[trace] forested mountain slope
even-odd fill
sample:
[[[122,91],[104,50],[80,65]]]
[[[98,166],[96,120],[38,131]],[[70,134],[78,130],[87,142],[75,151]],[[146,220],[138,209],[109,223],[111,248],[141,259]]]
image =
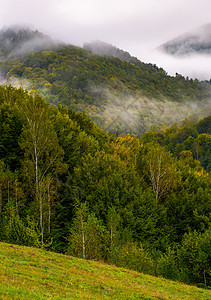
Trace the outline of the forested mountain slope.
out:
[[[9,27],[3,28],[0,32],[0,60],[5,60],[10,58],[15,57],[23,56],[29,53],[44,49],[46,47],[50,48],[54,46],[55,42],[49,37],[37,31],[33,31],[27,28],[17,27]]]
[[[15,52],[16,46],[0,61],[1,74],[6,82],[27,87],[29,91],[9,85],[0,85],[0,240],[16,244],[41,247],[87,259],[100,260],[146,273],[207,287],[211,285],[211,234],[210,227],[211,215],[210,172],[211,168],[210,103],[210,83],[186,78],[178,74],[174,77],[168,76],[164,70],[154,65],[137,62],[136,64],[107,56],[97,56],[83,49],[69,45],[54,45],[44,44],[38,52],[36,47],[18,56],[9,55]],[[15,37],[15,45],[22,45],[18,42],[22,35],[18,33]],[[187,115],[193,120],[186,120],[179,124]],[[206,116],[199,120],[200,116]]]
[[[106,261],[116,265],[155,275],[161,275],[169,278],[207,287],[211,285],[210,267],[211,263],[211,248],[210,213],[211,209],[210,178],[210,151],[211,147],[210,124],[210,117],[205,118],[196,123],[186,121],[182,126],[172,126],[164,132],[148,132],[140,139],[130,135],[120,136],[110,135],[95,125],[92,119],[67,107],[60,105],[54,107],[48,103],[38,94],[9,86],[0,86],[0,240],[6,242],[46,248],[54,251],[66,253],[82,258]]]
[[[58,45],[52,49],[47,44],[42,51],[35,51],[26,55],[5,60],[0,63],[0,68],[2,77],[12,84],[21,85],[30,89],[39,90],[44,98],[55,105],[59,102],[68,107],[72,107],[75,111],[85,112],[94,119],[97,125],[111,133],[131,133],[141,135],[152,127],[157,128],[163,128],[163,124],[170,125],[175,122],[179,122],[187,116],[196,119],[209,114],[210,106],[210,82],[200,82],[196,79],[191,79],[185,78],[178,74],[174,77],[168,76],[163,69],[151,64],[145,64],[137,60],[129,62],[120,59],[107,56],[98,56],[81,48],[69,45],[63,46]]]
[[[171,55],[179,56],[196,55],[211,55],[211,23],[210,23],[201,27],[186,33],[161,45],[160,49]]]
[[[124,61],[126,61],[135,65],[143,67],[144,64],[139,60],[135,57],[131,56],[128,52],[120,49],[110,44],[98,40],[88,43],[84,43],[83,48],[88,51],[92,52],[94,54],[101,56],[106,56],[116,58],[118,58]]]

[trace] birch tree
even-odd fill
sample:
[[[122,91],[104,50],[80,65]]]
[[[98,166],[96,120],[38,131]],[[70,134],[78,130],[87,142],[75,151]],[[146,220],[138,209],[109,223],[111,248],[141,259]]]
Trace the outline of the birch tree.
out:
[[[146,169],[147,175],[151,183],[152,189],[155,195],[157,203],[159,203],[163,197],[175,187],[177,180],[178,173],[177,170],[176,165],[172,156],[169,152],[162,147],[158,145],[150,145],[149,149],[145,156]]]
[[[40,96],[35,94],[36,95],[30,95],[24,102],[22,109],[25,122],[22,132],[20,146],[25,152],[25,157],[23,161],[23,165],[24,171],[31,189],[32,193],[39,208],[39,226],[41,234],[42,244],[44,240],[44,206],[43,187],[46,176],[51,174],[50,178],[54,178],[58,172],[62,172],[65,167],[62,161],[63,152],[60,146],[59,146],[56,134],[50,119],[50,107]]]
[[[71,242],[75,253],[81,256],[85,259],[86,257],[86,251],[87,239],[86,234],[87,228],[88,212],[88,208],[86,203],[82,203],[77,209],[73,227],[72,228],[72,234],[71,236],[72,240]]]
[[[1,216],[1,215],[3,207],[3,194],[2,189],[3,191],[3,185],[5,181],[6,177],[6,175],[4,171],[5,166],[3,161],[1,159],[0,161],[0,218]]]
[[[93,213],[91,214],[89,213],[87,203],[82,203],[77,206],[75,217],[71,228],[70,235],[70,241],[69,245],[71,254],[81,257],[85,259],[100,259],[105,256],[106,238],[105,229],[101,222],[97,219]]]

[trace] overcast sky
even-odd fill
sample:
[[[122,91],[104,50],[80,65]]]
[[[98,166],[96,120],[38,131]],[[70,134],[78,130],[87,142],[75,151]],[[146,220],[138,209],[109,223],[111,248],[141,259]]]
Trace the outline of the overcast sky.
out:
[[[211,0],[105,0],[0,0],[0,27],[8,26],[18,24],[31,26],[31,27],[60,40],[77,45],[82,46],[84,42],[89,42],[95,40],[101,40],[112,44],[120,48],[129,52],[134,56],[145,62],[156,63],[159,67],[163,67],[169,74],[175,74],[175,72],[181,72],[185,76],[198,75],[202,78],[207,79],[211,78],[211,59],[203,57],[201,58],[179,59],[175,59],[158,54],[154,49],[163,43],[183,33],[203,25],[207,23],[211,23]]]

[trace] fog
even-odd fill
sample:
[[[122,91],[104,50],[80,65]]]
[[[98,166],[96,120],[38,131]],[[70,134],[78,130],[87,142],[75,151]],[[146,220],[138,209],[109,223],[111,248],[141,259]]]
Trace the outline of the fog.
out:
[[[41,49],[44,49],[45,47],[52,48],[56,46],[57,42],[55,42],[49,37],[36,31],[32,31],[27,28],[25,28],[18,26],[13,26],[11,27],[5,27],[1,30],[0,31],[0,56],[1,60],[13,57],[21,56],[33,51],[37,51]]]
[[[97,97],[100,96],[104,103],[101,109],[102,115],[99,124],[99,115],[95,116],[95,112],[92,116],[97,125],[102,126],[104,130],[110,133],[118,133],[119,135],[128,133],[141,136],[146,132],[150,130],[155,131],[161,130],[162,131],[173,124],[180,125],[187,119],[196,122],[200,119],[211,114],[211,98],[207,100],[193,101],[190,100],[181,102],[174,102],[168,99],[160,100],[146,97],[139,92],[135,95],[130,94],[130,92],[125,89],[126,92],[121,95],[111,91],[107,86],[96,86],[90,85],[89,88],[92,95]],[[33,89],[33,83],[26,79],[11,77],[6,80],[0,75],[0,84],[11,84],[17,88],[22,87],[29,90]],[[40,92],[44,98],[49,92],[47,88],[43,87]]]
[[[107,88],[103,86],[99,87],[92,87],[92,94],[99,94],[103,95],[103,99],[107,102],[104,109],[103,118],[107,121],[107,125],[103,125],[105,130],[111,133],[118,131],[118,134],[132,133],[141,135],[149,130],[165,130],[166,126],[168,127],[174,124],[180,125],[186,118],[195,122],[201,118],[211,114],[211,100],[201,101],[191,101],[175,102],[168,100],[161,100],[149,98],[139,93],[135,96],[130,94],[124,95],[120,95],[113,93]]]
[[[35,1],[31,0],[6,0],[1,2],[0,9],[0,28],[16,24],[26,25],[38,30],[56,39],[76,45],[81,46],[86,42],[94,40],[99,40],[104,41],[128,52],[132,55],[145,62],[154,63],[163,68],[170,74],[181,73],[185,76],[196,77],[203,79],[210,79],[210,75],[208,71],[208,66],[210,63],[210,58],[206,63],[206,58],[185,58],[185,60],[178,60],[156,53],[155,49],[162,44],[172,39],[185,32],[187,32],[204,24],[211,22],[211,0],[171,0],[129,0],[104,1],[92,0],[39,0]]]
[[[175,76],[176,73],[182,74],[185,77],[193,78],[193,79],[197,78],[201,80],[211,80],[211,55],[188,55],[184,57],[173,56],[162,52],[156,49],[155,49],[150,52],[143,57],[144,62],[153,63],[164,69],[170,75]]]

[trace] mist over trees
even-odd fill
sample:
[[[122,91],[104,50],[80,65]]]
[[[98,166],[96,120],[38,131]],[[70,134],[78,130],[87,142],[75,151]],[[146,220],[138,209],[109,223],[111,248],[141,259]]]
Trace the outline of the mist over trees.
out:
[[[125,133],[142,135],[153,128],[162,129],[175,123],[179,123],[186,117],[195,121],[210,114],[210,81],[202,82],[196,79],[186,78],[179,74],[174,77],[170,76],[162,69],[153,64],[146,64],[133,57],[128,53],[113,46],[102,43],[95,45],[89,44],[84,47],[89,50],[98,49],[97,54],[107,54],[100,56],[84,49],[68,45],[57,44],[53,47],[51,41],[40,33],[18,30],[4,31],[2,37],[2,47],[7,39],[14,39],[14,51],[18,52],[24,43],[22,36],[27,36],[27,41],[31,46],[30,51],[14,56],[10,55],[0,62],[1,77],[8,83],[18,86],[39,91],[45,100],[50,102],[54,105],[60,103],[79,112],[86,112],[94,120],[97,125],[110,133],[121,134]],[[47,42],[39,48],[31,42],[37,36]]]
[[[38,30],[33,31],[26,27],[25,28],[18,26],[11,27],[7,27],[3,28],[0,32],[0,59],[3,60],[10,59],[16,57],[27,55],[36,51],[41,50],[47,48],[53,48],[56,44],[50,37],[43,34],[37,31]]]
[[[34,92],[29,93],[21,88],[0,85],[0,114],[1,118],[0,145],[0,235],[1,241],[39,247],[88,259],[98,259],[121,266],[147,273],[203,286],[210,286],[211,282],[210,271],[211,261],[210,244],[211,240],[210,225],[211,198],[210,193],[210,141],[210,117],[204,118],[198,122],[187,121],[181,126],[172,126],[163,131],[150,131],[140,138],[130,135],[110,135],[95,125],[92,119],[83,114],[61,105],[53,106],[45,102],[41,96]]]
[[[25,88],[18,88],[10,84],[0,85],[0,240],[10,243],[39,247],[87,259],[103,260],[109,263],[147,273],[206,287],[211,285],[210,221],[211,201],[210,189],[211,153],[210,82],[186,78],[179,74],[174,77],[169,76],[163,69],[151,64],[145,64],[119,49],[106,45],[106,56],[99,56],[83,49],[69,45],[58,45],[53,48],[51,42],[37,32],[11,30],[0,32],[0,52],[4,57],[0,63],[1,74],[6,83],[21,85]],[[46,41],[39,50],[32,43],[37,37]],[[28,43],[32,46],[27,53],[15,51]],[[9,46],[3,49],[2,45]]]
[[[190,32],[184,34],[174,39],[167,42],[160,46],[160,50],[164,51],[171,55],[179,56],[196,55],[202,54],[203,55],[211,55],[211,23],[209,23],[205,25]]]

